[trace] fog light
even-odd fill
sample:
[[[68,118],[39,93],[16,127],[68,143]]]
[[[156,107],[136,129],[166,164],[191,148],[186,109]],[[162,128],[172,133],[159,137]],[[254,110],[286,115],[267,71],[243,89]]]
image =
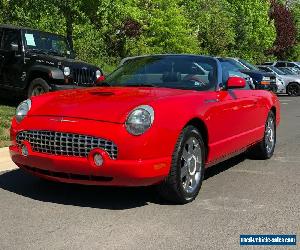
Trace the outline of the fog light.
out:
[[[95,165],[99,167],[102,166],[103,162],[103,159],[101,155],[97,153],[95,154],[94,155],[94,161]]]
[[[27,157],[28,155],[28,149],[26,145],[22,145],[21,148],[21,152],[23,156]]]

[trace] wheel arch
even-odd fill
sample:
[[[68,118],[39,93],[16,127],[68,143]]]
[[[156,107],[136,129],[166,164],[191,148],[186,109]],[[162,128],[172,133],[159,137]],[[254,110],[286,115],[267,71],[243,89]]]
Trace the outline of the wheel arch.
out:
[[[48,82],[52,79],[55,80],[59,80],[63,81],[64,80],[64,76],[62,70],[59,69],[54,67],[42,65],[35,65],[31,67],[28,73],[27,82],[27,88],[33,79],[40,78],[41,78]]]
[[[289,82],[286,86],[287,89],[288,87],[288,86],[292,84],[297,84],[300,88],[300,82],[294,81]]]
[[[27,83],[27,87],[26,85],[27,89],[30,85],[30,84],[34,79],[41,78],[47,82],[49,82],[50,79],[48,74],[45,72],[40,71],[36,70],[32,70],[28,76]]]
[[[275,106],[272,106],[270,110],[271,111],[274,113],[275,118],[276,118],[276,114],[277,110]]]
[[[190,125],[191,125],[197,128],[201,135],[203,139],[206,149],[205,155],[205,159],[206,161],[208,156],[209,150],[208,142],[209,140],[208,129],[204,121],[199,118],[194,118],[190,120],[185,126],[186,127]]]

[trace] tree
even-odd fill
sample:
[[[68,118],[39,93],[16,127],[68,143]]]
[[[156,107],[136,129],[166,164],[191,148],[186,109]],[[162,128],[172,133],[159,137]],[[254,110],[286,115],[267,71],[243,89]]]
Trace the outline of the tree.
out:
[[[231,6],[231,8],[234,14],[234,26],[236,34],[235,41],[235,56],[241,57],[250,61],[255,62],[262,62],[267,60],[267,56],[268,52],[272,47],[274,43],[275,39],[275,29],[274,24],[269,18],[270,3],[266,0],[228,0]]]
[[[277,34],[274,48],[273,49],[273,53],[280,59],[286,59],[288,54],[288,53],[291,49],[296,43],[296,38],[297,33],[295,24],[292,13],[288,8],[287,6],[282,3],[281,3],[276,0],[271,0],[271,10],[270,14],[271,18],[275,20],[276,34]]]
[[[224,0],[217,0],[213,1],[207,0],[197,0],[193,1],[188,1],[182,4],[186,7],[186,13],[190,20],[191,20],[193,29],[197,35],[198,39],[198,45],[202,54],[209,54],[219,56],[225,55],[229,54],[233,47],[235,43],[235,38],[234,21],[232,13],[230,11],[230,5]]]

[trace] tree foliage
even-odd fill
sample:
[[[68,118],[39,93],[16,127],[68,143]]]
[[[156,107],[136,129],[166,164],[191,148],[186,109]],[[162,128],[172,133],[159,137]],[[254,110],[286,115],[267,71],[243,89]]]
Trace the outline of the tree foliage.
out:
[[[280,48],[282,34],[278,28],[278,18],[274,18],[276,29],[273,21],[269,19],[270,10],[270,0],[191,0],[187,1],[179,0],[47,0],[0,0],[0,22],[9,23],[40,29],[65,35],[77,53],[79,58],[102,67],[107,71],[111,71],[118,63],[122,57],[144,54],[159,53],[194,53],[221,56],[230,56],[241,57],[254,62],[260,62],[272,58],[270,51],[279,56],[276,50],[270,50],[274,48]],[[295,29],[298,35],[283,57],[297,58],[297,51],[299,51],[300,31],[300,4],[298,0],[289,1],[289,12],[292,16]],[[286,30],[293,26],[290,22]],[[287,6],[285,1],[282,6]]]
[[[279,2],[276,0],[271,0],[271,9],[270,16],[275,22],[276,31],[277,35],[273,51],[276,56],[281,59],[285,58],[289,50],[296,44],[297,34],[296,26],[294,20],[293,15],[289,8],[285,5],[283,3]]]

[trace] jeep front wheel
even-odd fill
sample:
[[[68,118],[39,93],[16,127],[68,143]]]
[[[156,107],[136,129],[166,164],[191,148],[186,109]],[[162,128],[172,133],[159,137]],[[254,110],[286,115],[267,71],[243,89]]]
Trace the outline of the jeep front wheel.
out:
[[[28,89],[27,96],[29,98],[33,97],[31,96],[36,96],[49,92],[50,88],[48,84],[44,79],[40,78],[37,78],[32,81],[31,82]]]

